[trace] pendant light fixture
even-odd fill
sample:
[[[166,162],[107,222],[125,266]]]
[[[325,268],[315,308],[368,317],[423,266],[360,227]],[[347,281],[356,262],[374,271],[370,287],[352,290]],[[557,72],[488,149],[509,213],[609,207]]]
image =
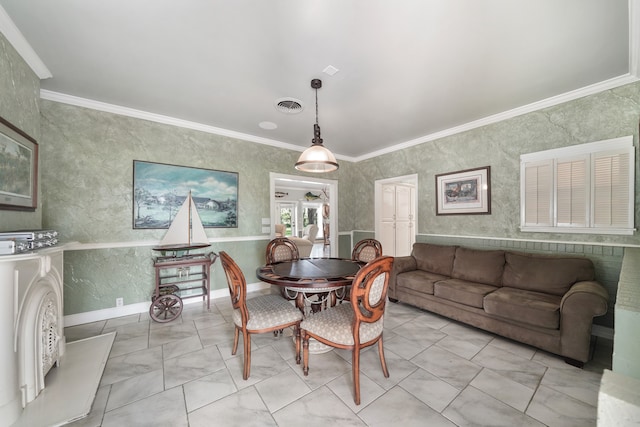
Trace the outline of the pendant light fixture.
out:
[[[311,82],[311,87],[315,89],[316,107],[316,122],[314,125],[314,137],[312,141],[312,146],[305,150],[300,156],[295,165],[295,169],[305,172],[320,173],[336,171],[339,167],[335,157],[331,151],[324,147],[319,124],[318,123],[318,111],[317,90],[322,87],[322,81],[314,78]]]

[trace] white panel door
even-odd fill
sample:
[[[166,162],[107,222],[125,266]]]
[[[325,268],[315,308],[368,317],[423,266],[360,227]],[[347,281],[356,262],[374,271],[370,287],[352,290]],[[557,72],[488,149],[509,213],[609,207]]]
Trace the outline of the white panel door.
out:
[[[413,186],[394,184],[384,184],[382,187],[382,206],[381,213],[380,234],[379,239],[383,247],[383,254],[393,256],[403,256],[410,255],[415,238],[415,223],[414,219],[415,199],[415,190]]]
[[[407,186],[397,185],[395,188],[395,221],[410,221],[412,218],[413,211],[412,192],[412,188]]]
[[[413,216],[415,199],[415,191],[413,187],[402,185],[396,185],[395,193],[396,195],[396,204],[395,215],[396,219],[395,224],[395,256],[406,256],[410,255],[415,238],[415,225]]]
[[[397,221],[395,228],[395,256],[407,256],[411,254],[414,238],[414,228],[411,222],[407,221]]]
[[[381,223],[379,240],[382,246],[383,251],[383,255],[395,256],[395,241],[396,237],[395,228],[395,223],[392,221],[386,221]]]
[[[384,222],[395,221],[396,209],[396,200],[395,185],[391,184],[392,185],[382,185],[382,211],[381,220]]]

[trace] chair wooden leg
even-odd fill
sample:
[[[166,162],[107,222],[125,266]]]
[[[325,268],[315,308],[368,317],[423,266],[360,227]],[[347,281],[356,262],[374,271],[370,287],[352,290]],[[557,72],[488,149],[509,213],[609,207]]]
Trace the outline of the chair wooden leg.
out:
[[[239,330],[236,326],[234,336],[234,342],[232,350],[232,355],[235,355],[237,351],[237,348],[239,340]]]
[[[303,334],[303,372],[305,376],[307,376],[309,370],[308,366],[309,352],[309,335],[308,335],[302,331],[301,330],[301,334]]]
[[[250,374],[251,354],[251,345],[250,334],[245,330],[243,331],[244,351],[244,364],[243,379],[246,380],[248,379]]]
[[[388,379],[389,375],[388,369],[386,363],[383,346],[383,339],[381,335],[378,341],[378,347],[381,364],[384,376]]]
[[[301,360],[300,353],[301,348],[301,344],[300,339],[301,341],[300,333],[300,329],[298,325],[294,326],[294,332],[296,340],[295,339],[296,347],[296,364],[300,364]]]
[[[356,405],[360,405],[360,389],[359,374],[360,352],[360,348],[357,346],[352,349],[352,367],[353,371],[354,393],[354,400]]]

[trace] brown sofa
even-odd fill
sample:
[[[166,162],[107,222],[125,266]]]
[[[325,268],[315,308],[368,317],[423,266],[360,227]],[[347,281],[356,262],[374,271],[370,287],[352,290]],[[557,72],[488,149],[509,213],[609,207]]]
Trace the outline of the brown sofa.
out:
[[[454,246],[415,243],[411,256],[395,258],[388,294],[391,301],[407,303],[564,357],[567,362],[580,367],[589,360],[592,322],[593,317],[606,314],[608,294],[602,285],[595,281],[593,263],[587,258],[552,256],[497,250],[480,250]]]

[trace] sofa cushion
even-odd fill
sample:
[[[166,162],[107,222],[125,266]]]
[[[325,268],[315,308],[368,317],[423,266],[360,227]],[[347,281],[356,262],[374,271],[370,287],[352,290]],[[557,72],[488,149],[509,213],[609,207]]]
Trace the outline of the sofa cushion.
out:
[[[543,255],[507,252],[505,256],[506,262],[503,278],[503,286],[557,295],[564,295],[575,282],[594,280],[595,273],[592,261],[586,258],[547,256]]]
[[[415,243],[413,247],[412,255],[416,260],[417,267],[418,269],[450,277],[453,264],[456,247],[457,246],[437,245],[422,243]]]
[[[434,282],[448,278],[448,277],[420,270],[416,270],[408,272],[402,273],[396,276],[396,288],[407,288],[416,291],[428,294],[433,295],[434,291]]]
[[[484,297],[484,310],[488,314],[523,323],[544,328],[555,329],[559,329],[560,311],[560,304],[562,297],[548,294],[505,287],[502,287]]]
[[[436,282],[434,285],[434,296],[477,308],[483,308],[483,300],[486,295],[494,291],[499,288],[494,286],[457,279],[449,279]]]
[[[505,255],[504,251],[498,250],[480,250],[458,247],[455,253],[455,257],[451,277],[468,281],[492,285],[497,286],[501,286],[503,272],[505,263]]]

